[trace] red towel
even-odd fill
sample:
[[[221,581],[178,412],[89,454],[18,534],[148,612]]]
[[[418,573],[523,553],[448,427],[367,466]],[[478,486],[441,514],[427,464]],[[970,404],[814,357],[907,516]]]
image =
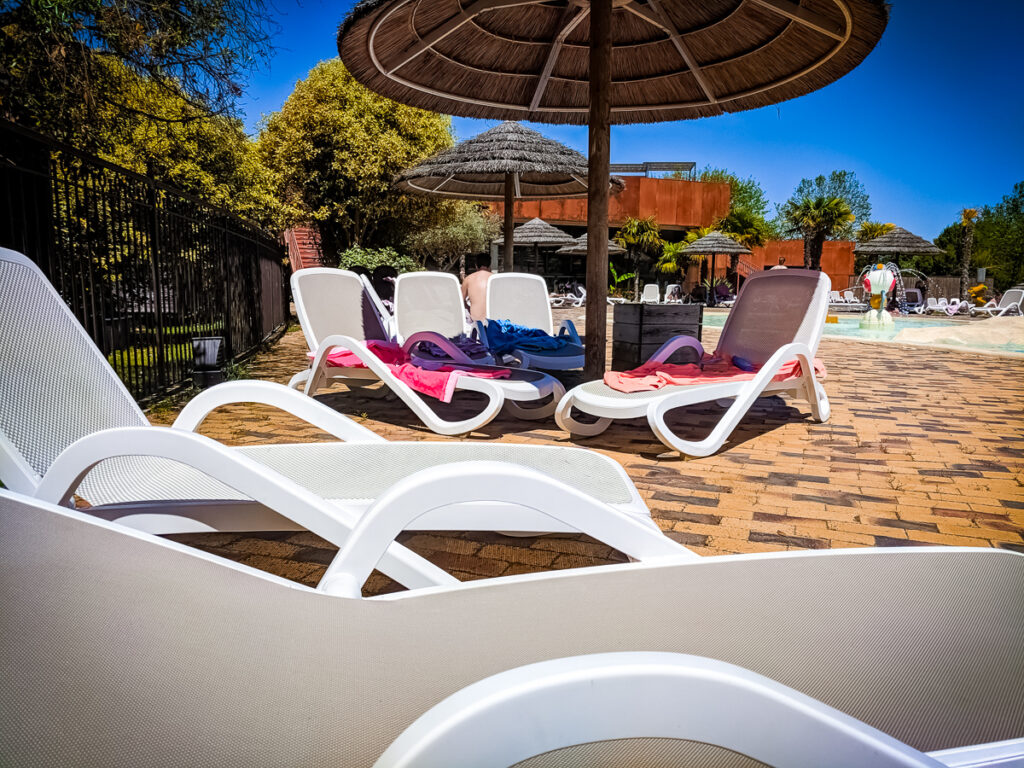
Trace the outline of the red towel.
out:
[[[624,372],[607,371],[604,376],[604,383],[611,388],[626,393],[657,390],[667,386],[719,383],[754,379],[757,371],[744,371],[729,362],[722,360],[710,362],[715,357],[706,355],[703,370],[696,364],[646,363],[638,368]],[[772,379],[776,382],[797,378],[802,374],[798,360],[791,360],[784,364]],[[815,374],[821,378],[826,374],[823,362],[815,357],[814,362]]]
[[[510,377],[511,373],[510,369],[480,370],[466,370],[443,366],[433,370],[417,367],[410,362],[408,357],[397,343],[371,340],[365,343],[369,350],[398,378],[416,391],[438,399],[446,403],[450,402],[456,387],[457,379],[462,376],[493,379]],[[353,352],[337,347],[327,355],[327,365],[331,367],[367,368]],[[308,358],[313,359],[316,353],[308,352]]]

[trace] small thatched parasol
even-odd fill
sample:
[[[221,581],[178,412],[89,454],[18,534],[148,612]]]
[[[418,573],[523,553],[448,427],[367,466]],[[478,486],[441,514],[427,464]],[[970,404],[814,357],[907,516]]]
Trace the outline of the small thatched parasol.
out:
[[[715,260],[716,255],[729,255],[731,269],[735,272],[740,255],[746,255],[751,254],[750,249],[736,240],[718,231],[714,231],[686,246],[682,252],[687,255],[710,256],[709,278],[714,276]],[[738,291],[738,285],[733,287]]]
[[[460,116],[589,124],[589,178],[603,178],[609,175],[610,124],[687,119],[757,108],[800,96],[830,84],[857,66],[879,41],[889,18],[885,0],[509,0],[360,0],[339,28],[338,50],[346,66],[356,79],[376,92],[412,106]],[[602,377],[605,363],[608,203],[608,187],[594,184],[588,190],[588,231],[593,242],[587,268],[588,310],[587,377]]]
[[[567,255],[588,255],[588,235],[585,233],[568,244],[558,249],[555,253]],[[607,245],[607,253],[612,254],[621,254],[626,250],[612,240],[608,240]]]
[[[587,193],[587,161],[580,153],[525,126],[509,121],[437,154],[415,167],[399,174],[395,185],[410,192],[476,200],[504,200],[505,235],[504,270],[511,271],[513,267],[513,251],[511,237],[514,200],[584,197]],[[620,179],[612,177],[610,182],[617,192],[625,186]]]
[[[860,255],[887,256],[897,257],[903,255],[941,255],[944,251],[928,241],[900,227],[895,227],[885,234],[864,243],[860,243],[854,247],[854,253]]]
[[[539,218],[534,218],[514,229],[513,234],[513,245],[533,245],[535,261],[539,261],[539,250],[540,246],[555,247],[564,245],[574,242],[574,238],[569,234],[551,225]],[[503,239],[494,239],[494,243],[503,243]]]

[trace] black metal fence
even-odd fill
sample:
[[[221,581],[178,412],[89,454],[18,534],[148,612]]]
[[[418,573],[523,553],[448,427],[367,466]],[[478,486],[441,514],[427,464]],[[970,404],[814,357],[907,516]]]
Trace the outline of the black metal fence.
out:
[[[284,327],[288,318],[287,278],[283,266],[285,255],[281,244],[253,224],[173,188],[8,123],[0,122],[0,245],[22,252],[40,266],[138,400],[152,399],[190,381],[193,366],[192,337],[223,336],[227,361],[238,361]]]

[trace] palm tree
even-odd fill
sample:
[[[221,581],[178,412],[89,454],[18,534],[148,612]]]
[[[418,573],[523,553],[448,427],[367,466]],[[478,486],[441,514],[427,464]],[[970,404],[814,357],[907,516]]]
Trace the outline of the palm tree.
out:
[[[788,224],[791,233],[800,234],[804,241],[804,268],[820,270],[821,255],[824,241],[854,220],[854,216],[847,202],[841,198],[820,196],[816,198],[805,197],[799,200],[789,200],[782,209],[783,218]]]
[[[717,230],[731,237],[749,248],[763,246],[768,237],[767,226],[763,218],[742,207],[735,207],[727,215],[717,223]],[[729,271],[732,276],[732,285],[738,286],[738,270],[739,254],[731,254]]]
[[[855,235],[856,239],[859,243],[864,243],[877,238],[885,234],[894,229],[895,224],[869,221],[862,222]]]
[[[655,256],[661,252],[663,243],[660,237],[659,225],[652,216],[644,219],[627,218],[615,236],[615,243],[626,249],[634,274],[634,300],[639,300],[639,268],[641,260]]]
[[[979,216],[979,210],[971,208],[964,208],[961,212],[961,254],[960,298],[965,301],[968,297],[969,279],[969,269],[971,260],[973,245],[975,223]]]

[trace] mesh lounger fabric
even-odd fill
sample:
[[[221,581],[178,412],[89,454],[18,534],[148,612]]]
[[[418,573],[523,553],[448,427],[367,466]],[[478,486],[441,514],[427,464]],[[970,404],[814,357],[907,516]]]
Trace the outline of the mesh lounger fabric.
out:
[[[562,656],[633,650],[691,653],[740,665],[827,703],[923,751],[1024,737],[1024,653],[1024,557],[991,550],[889,550],[758,558],[714,558],[678,565],[608,567],[387,600],[354,600],[332,597],[197,557],[183,549],[0,497],[0,686],[0,764],[30,766],[67,764],[116,766],[269,765],[366,768],[420,714],[464,686],[507,669]],[[618,764],[630,768],[644,763],[630,759]],[[749,767],[739,760],[719,768]]]

